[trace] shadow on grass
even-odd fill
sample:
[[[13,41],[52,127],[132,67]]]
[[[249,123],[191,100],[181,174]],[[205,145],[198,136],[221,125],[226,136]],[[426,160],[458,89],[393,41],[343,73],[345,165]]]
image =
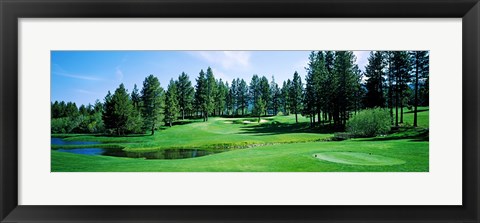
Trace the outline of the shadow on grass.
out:
[[[429,109],[418,109],[417,112],[418,113],[422,112],[429,111]],[[404,112],[404,114],[407,114],[414,113],[413,109],[412,111]]]
[[[410,141],[416,142],[420,142],[429,141],[429,129],[408,127],[409,128],[401,128],[395,132],[391,134],[384,137],[379,137],[364,139],[357,139],[360,141],[384,141],[393,140],[410,139]]]
[[[184,119],[186,120],[182,120],[176,121],[172,123],[174,127],[175,126],[180,125],[185,125],[197,122],[200,122],[197,120],[192,120]]]
[[[284,134],[295,133],[318,133],[325,134],[334,133],[334,129],[329,126],[324,126],[312,128],[308,123],[294,123],[292,124],[282,123],[274,121],[274,122],[259,124],[261,125],[248,125],[241,127],[242,133],[240,134],[258,134],[259,136]]]

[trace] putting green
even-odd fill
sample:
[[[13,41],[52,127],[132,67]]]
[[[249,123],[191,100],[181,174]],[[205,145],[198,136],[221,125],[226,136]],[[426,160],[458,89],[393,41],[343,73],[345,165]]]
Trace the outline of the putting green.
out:
[[[321,153],[317,153],[313,155],[315,157],[321,160],[331,162],[344,164],[357,165],[397,165],[404,164],[405,161],[398,159],[383,156],[379,155],[375,155],[370,153],[346,152],[323,152]]]

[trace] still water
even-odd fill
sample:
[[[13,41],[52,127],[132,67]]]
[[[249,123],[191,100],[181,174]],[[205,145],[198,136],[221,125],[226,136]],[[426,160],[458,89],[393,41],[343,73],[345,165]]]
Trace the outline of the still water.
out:
[[[156,159],[182,159],[199,157],[217,153],[226,151],[227,150],[217,151],[212,151],[196,149],[166,149],[158,151],[152,152],[126,152],[121,149],[117,149],[95,148],[92,146],[92,148],[78,148],[58,149],[55,151],[87,155],[101,155],[105,156],[126,157],[133,158]],[[60,138],[51,138],[51,144],[53,145],[97,145],[102,143],[97,142],[79,141],[66,141]]]

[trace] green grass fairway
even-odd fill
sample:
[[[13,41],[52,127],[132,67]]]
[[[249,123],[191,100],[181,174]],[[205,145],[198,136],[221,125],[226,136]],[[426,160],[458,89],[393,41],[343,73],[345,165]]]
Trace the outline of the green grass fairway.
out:
[[[413,114],[405,109],[403,128],[398,131],[386,136],[372,138],[354,139],[342,141],[329,141],[334,133],[318,129],[310,129],[307,118],[299,116],[300,123],[296,124],[294,116],[263,117],[261,123],[257,123],[255,118],[210,118],[208,122],[197,120],[190,120],[178,123],[170,128],[165,127],[152,136],[144,135],[117,137],[86,135],[55,135],[51,137],[68,137],[64,140],[77,141],[96,141],[104,143],[95,147],[123,149],[132,152],[158,151],[168,149],[179,149],[198,148],[208,150],[227,150],[229,151],[194,158],[167,160],[84,155],[55,151],[59,148],[76,148],[83,147],[78,145],[64,146],[52,146],[51,155],[51,171],[56,172],[422,172],[429,171],[428,107],[419,108],[418,118],[419,128],[408,127],[413,123]],[[84,148],[93,147],[85,144]]]

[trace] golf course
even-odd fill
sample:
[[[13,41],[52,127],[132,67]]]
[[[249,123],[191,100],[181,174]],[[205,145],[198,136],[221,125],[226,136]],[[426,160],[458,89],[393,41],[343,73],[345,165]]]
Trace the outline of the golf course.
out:
[[[99,135],[65,134],[52,135],[52,137],[61,137],[66,141],[86,141],[102,143],[93,145],[85,145],[51,146],[52,172],[218,172],[377,172],[424,172],[429,170],[428,124],[429,107],[420,107],[418,128],[407,127],[413,121],[413,113],[406,111],[404,117],[406,125],[396,132],[383,136],[335,141],[333,133],[319,133],[318,129],[308,129],[308,118],[304,118],[296,125],[294,115],[284,116],[263,117],[260,123],[247,118],[212,118],[207,123],[200,120],[190,120],[172,127],[160,129],[155,135],[144,135],[120,137],[103,136]],[[214,152],[212,154],[193,158],[171,159],[155,159],[120,157],[104,155],[88,155],[57,151],[58,149],[89,148],[94,147],[127,151],[133,154],[155,152],[170,149],[200,149]]]
[[[51,124],[51,172],[429,172],[429,51],[53,51],[52,55]]]

